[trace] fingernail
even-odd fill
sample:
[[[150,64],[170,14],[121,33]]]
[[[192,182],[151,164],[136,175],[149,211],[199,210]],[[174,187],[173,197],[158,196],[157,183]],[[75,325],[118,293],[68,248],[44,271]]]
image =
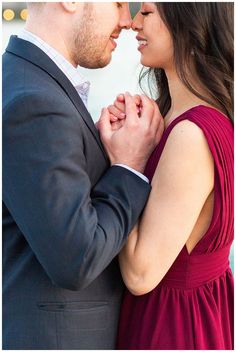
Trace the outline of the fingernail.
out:
[[[125,117],[127,115],[124,113],[120,113],[121,118],[122,117]]]

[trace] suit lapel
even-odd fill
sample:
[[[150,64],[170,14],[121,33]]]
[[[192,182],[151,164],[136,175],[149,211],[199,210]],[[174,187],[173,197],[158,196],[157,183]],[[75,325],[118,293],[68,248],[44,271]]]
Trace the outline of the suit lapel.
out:
[[[74,105],[78,111],[81,117],[93,135],[102,151],[107,158],[104,148],[100,140],[99,134],[89,113],[79,95],[69,80],[53,61],[39,48],[33,44],[27,41],[21,39],[16,36],[11,36],[10,41],[6,50],[6,51],[18,56],[26,60],[39,67],[48,73],[61,87],[66,93],[71,101]]]

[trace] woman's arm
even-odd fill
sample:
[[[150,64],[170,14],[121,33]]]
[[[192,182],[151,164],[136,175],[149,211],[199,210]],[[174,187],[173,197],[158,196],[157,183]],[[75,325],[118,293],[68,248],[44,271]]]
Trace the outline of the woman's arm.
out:
[[[176,125],[170,134],[161,157],[152,181],[152,190],[148,202],[141,220],[131,233],[127,242],[119,256],[121,270],[124,281],[129,290],[136,295],[145,294],[157,286],[175,260],[190,236],[204,204],[214,187],[214,162],[206,140],[200,128],[190,121],[186,120]]]

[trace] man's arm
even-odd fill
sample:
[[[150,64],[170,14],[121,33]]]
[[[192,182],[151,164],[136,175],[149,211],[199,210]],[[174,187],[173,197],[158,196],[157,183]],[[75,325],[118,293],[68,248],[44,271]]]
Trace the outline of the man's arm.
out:
[[[131,172],[123,168],[114,166],[109,169],[91,192],[91,186],[89,178],[86,172],[86,162],[83,150],[83,138],[78,117],[74,113],[73,109],[66,110],[64,104],[50,95],[31,93],[16,99],[4,109],[3,138],[3,195],[4,201],[35,255],[53,282],[59,286],[73,290],[80,289],[90,284],[106,267],[121,249],[128,234],[134,225],[146,202],[150,189],[147,183]]]

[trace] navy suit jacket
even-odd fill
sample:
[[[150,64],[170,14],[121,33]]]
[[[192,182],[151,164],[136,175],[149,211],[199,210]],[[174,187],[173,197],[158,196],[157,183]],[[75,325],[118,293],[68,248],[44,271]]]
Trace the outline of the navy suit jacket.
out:
[[[145,205],[150,189],[148,184],[130,171],[117,166],[109,167],[109,161],[106,155],[91,117],[72,84],[51,59],[35,45],[13,36],[3,56],[3,349],[111,349],[115,347],[116,332],[123,287],[116,257]]]

